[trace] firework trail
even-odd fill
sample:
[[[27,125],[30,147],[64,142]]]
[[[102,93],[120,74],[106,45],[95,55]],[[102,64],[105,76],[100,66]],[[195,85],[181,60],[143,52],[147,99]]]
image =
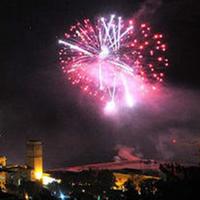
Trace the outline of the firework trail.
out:
[[[164,73],[165,69],[168,65],[168,60],[165,55],[166,53],[166,45],[162,34],[153,32],[148,24],[139,24],[131,20],[124,21],[121,17],[111,16],[107,18],[102,17],[93,23],[88,19],[84,19],[82,22],[78,22],[74,25],[70,27],[69,31],[65,35],[65,39],[58,41],[62,48],[59,50],[59,58],[63,72],[67,74],[68,80],[71,81],[73,85],[78,85],[83,92],[94,97],[102,103],[106,112],[115,112],[119,106],[125,106],[132,107],[142,94],[149,90],[155,90],[158,83],[163,81]]]

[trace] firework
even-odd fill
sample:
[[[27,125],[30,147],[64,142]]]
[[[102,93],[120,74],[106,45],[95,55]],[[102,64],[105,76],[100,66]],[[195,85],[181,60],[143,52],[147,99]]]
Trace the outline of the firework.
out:
[[[166,53],[166,46],[162,33],[153,33],[152,28],[147,24],[139,24],[131,20],[124,21],[121,17],[111,16],[107,18],[102,17],[98,19],[93,23],[88,19],[84,19],[82,22],[78,22],[71,27],[63,40],[59,40],[59,43],[62,47],[59,52],[59,58],[63,72],[67,74],[68,79],[72,82],[73,85],[78,85],[82,91],[100,101],[104,106],[106,112],[115,112],[119,106],[125,106],[132,107],[142,94],[143,94],[147,91],[156,89],[158,83],[163,82],[165,68],[168,66],[168,60],[165,55]]]

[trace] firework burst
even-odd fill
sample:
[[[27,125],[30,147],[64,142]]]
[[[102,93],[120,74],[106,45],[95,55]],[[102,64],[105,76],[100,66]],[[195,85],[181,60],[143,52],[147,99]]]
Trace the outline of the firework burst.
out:
[[[75,25],[71,26],[69,32],[65,34],[65,40],[59,40],[59,43],[62,47],[59,52],[61,66],[64,73],[66,73],[68,78],[72,83],[74,85],[78,85],[83,92],[94,97],[103,104],[106,112],[114,112],[120,106],[125,106],[132,107],[142,94],[150,90],[156,90],[157,84],[163,81],[165,68],[168,66],[168,60],[165,55],[166,53],[166,46],[162,33],[154,33],[148,24],[139,24],[131,20],[124,21],[121,17],[111,16],[107,18],[103,17],[97,20],[93,24],[89,19],[85,19],[81,22],[77,22]]]

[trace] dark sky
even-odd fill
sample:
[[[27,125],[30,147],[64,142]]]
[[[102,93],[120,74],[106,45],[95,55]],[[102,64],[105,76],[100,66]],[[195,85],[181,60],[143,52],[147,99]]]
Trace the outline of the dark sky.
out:
[[[8,156],[9,163],[24,163],[25,143],[27,139],[41,139],[44,144],[45,166],[49,168],[96,162],[111,161],[116,153],[116,146],[123,145],[132,148],[145,158],[180,160],[192,162],[198,158],[196,154],[200,133],[200,114],[199,43],[200,28],[199,24],[200,16],[200,3],[196,0],[159,1],[113,0],[27,0],[2,0],[0,6],[1,37],[0,48],[0,142],[0,154]],[[86,17],[93,18],[100,15],[114,13],[127,17],[139,16],[141,20],[150,22],[156,30],[164,32],[168,40],[169,48],[170,67],[167,73],[167,79],[161,95],[154,101],[138,107],[131,111],[126,111],[116,119],[104,118],[91,102],[86,98],[80,95],[65,79],[59,67],[58,58],[58,39],[62,37],[68,26],[77,20]],[[178,141],[175,145],[170,142],[174,138]]]

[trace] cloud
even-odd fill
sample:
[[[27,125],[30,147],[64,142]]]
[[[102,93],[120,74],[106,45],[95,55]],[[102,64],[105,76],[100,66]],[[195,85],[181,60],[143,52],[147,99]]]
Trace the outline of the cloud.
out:
[[[141,19],[149,17],[151,17],[157,10],[162,4],[162,1],[160,0],[147,0],[143,2],[138,10],[134,16],[136,18]]]
[[[117,150],[117,156],[114,157],[114,160],[117,161],[127,160],[128,161],[136,161],[141,159],[141,154],[137,154],[135,153],[135,149],[133,147],[129,147],[124,145],[118,145],[114,148]]]

